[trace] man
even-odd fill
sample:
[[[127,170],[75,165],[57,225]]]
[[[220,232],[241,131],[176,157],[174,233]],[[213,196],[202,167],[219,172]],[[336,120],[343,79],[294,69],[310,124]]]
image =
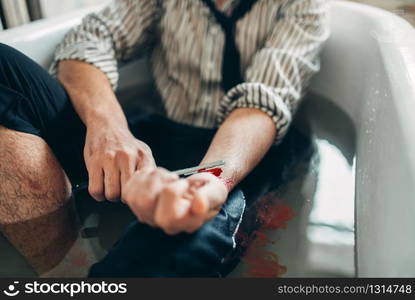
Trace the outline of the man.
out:
[[[89,179],[88,192],[97,201],[124,201],[138,218],[103,260],[92,267],[89,276],[221,276],[228,257],[235,248],[235,235],[246,207],[242,191],[234,187],[253,170],[273,144],[278,144],[286,133],[309,79],[318,69],[318,52],[328,35],[324,0],[217,0],[117,0],[100,12],[86,16],[81,24],[68,33],[57,49],[51,71],[58,78],[58,82],[21,54],[6,46],[1,46],[0,109],[1,120],[0,139],[0,216],[1,230],[42,276],[82,275],[95,259],[85,256],[85,241],[77,238],[77,231],[70,203],[70,186]],[[151,69],[168,118],[155,117],[137,122],[127,120],[114,94],[118,79],[117,62],[131,59],[147,50],[151,50]],[[220,160],[226,161],[219,178],[209,173],[200,173],[183,179],[157,165],[171,170],[195,163],[208,163]],[[72,267],[81,255],[86,262],[77,274]]]

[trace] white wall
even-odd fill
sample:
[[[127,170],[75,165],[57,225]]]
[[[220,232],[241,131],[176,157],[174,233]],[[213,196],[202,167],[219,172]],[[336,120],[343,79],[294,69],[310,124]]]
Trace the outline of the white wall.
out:
[[[42,8],[43,13],[45,17],[51,17],[66,13],[77,9],[82,8],[98,5],[110,1],[108,0],[57,0],[59,1],[53,0],[41,0]]]

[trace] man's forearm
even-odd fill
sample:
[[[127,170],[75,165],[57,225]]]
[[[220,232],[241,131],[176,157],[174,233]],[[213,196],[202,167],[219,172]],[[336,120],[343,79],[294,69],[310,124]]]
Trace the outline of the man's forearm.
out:
[[[116,201],[121,198],[125,184],[136,170],[141,170],[155,167],[155,163],[149,147],[144,143],[136,139],[129,130],[128,123],[105,74],[95,67],[82,62],[69,60],[60,62],[58,76],[69,94],[76,111],[87,128],[85,139],[84,156],[85,163],[88,173],[89,184],[88,189],[91,196],[100,201],[106,199],[110,201]]]
[[[95,125],[97,123],[112,123],[123,126],[127,126],[127,122],[124,114],[119,104],[108,80],[104,73],[92,65],[80,61],[72,60],[60,61],[58,68],[58,78],[65,87],[78,114],[87,127]]]
[[[271,118],[265,113],[257,109],[241,108],[233,111],[218,130],[206,154],[201,163],[206,163],[223,159],[226,163],[221,176],[226,182],[229,189],[231,189],[245,177],[260,161],[273,143],[276,133],[275,125]]]

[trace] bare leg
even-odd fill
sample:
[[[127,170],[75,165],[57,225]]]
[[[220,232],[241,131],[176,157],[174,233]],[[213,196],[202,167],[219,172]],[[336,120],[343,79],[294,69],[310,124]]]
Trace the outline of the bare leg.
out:
[[[46,143],[40,138],[33,135],[12,131],[0,126],[0,229],[9,240],[23,255],[39,274],[49,272],[63,261],[74,244],[78,236],[79,228],[71,199],[71,186],[59,163]]]

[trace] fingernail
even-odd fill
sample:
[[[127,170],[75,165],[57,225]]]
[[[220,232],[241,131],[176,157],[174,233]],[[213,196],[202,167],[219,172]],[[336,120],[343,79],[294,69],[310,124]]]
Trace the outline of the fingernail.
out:
[[[176,208],[176,217],[179,218],[179,219],[184,217],[187,213],[190,207],[190,201],[185,200],[182,200],[178,201],[175,208]]]

